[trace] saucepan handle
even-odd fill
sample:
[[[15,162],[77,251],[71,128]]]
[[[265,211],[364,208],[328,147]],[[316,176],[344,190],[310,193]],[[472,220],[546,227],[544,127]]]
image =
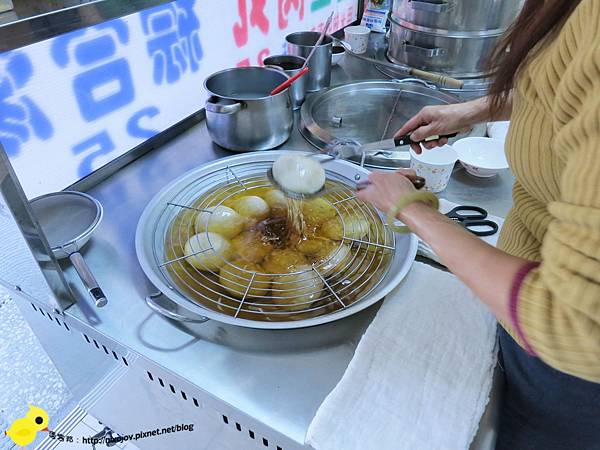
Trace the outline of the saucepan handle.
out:
[[[413,10],[425,11],[435,13],[441,13],[447,11],[450,7],[450,3],[446,2],[435,3],[421,0],[420,1],[414,0],[409,0],[409,4]]]
[[[92,272],[82,256],[79,252],[75,252],[69,255],[70,260],[82,281],[95,303],[96,307],[103,307],[108,303],[105,295],[99,286]]]
[[[202,316],[191,317],[180,314],[165,308],[157,303],[155,300],[160,297],[164,294],[159,291],[145,297],[146,303],[151,310],[172,320],[181,322],[202,323],[207,322],[209,318]]]
[[[206,101],[205,105],[205,109],[213,113],[222,114],[233,114],[239,112],[242,108],[242,104],[238,102],[229,104],[215,103],[213,96]]]
[[[404,41],[403,46],[404,50],[408,53],[417,54],[424,57],[431,58],[437,57],[445,55],[446,51],[444,48],[440,48],[438,47],[434,48],[430,48],[418,46]]]

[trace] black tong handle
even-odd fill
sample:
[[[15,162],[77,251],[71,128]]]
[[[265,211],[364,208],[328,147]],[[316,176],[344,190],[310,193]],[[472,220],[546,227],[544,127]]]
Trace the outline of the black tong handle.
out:
[[[406,135],[394,138],[394,143],[395,141],[396,146],[400,146],[414,144],[419,144],[427,142],[434,140],[438,140],[442,138],[446,138],[449,139],[457,136],[457,133],[452,133],[452,134],[437,136],[432,136],[422,141],[416,142],[411,139],[410,135]]]

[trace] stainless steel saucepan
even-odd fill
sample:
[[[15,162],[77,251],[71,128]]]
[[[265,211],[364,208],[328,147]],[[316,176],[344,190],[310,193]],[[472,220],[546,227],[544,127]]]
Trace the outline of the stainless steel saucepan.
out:
[[[289,138],[293,123],[293,114],[289,88],[275,95],[270,95],[273,89],[289,78],[283,71],[265,67],[240,67],[223,70],[208,77],[205,82],[205,87],[210,96],[205,105],[207,125],[210,136],[215,143],[229,150],[242,151],[267,150],[282,144]]]
[[[331,78],[331,60],[333,41],[331,36],[326,35],[320,44],[316,46],[322,33],[314,31],[304,31],[290,34],[286,36],[287,49],[289,54],[299,56],[306,58],[313,52],[312,56],[308,64],[310,70],[308,74],[308,79],[306,88],[308,92],[315,92],[330,86]]]

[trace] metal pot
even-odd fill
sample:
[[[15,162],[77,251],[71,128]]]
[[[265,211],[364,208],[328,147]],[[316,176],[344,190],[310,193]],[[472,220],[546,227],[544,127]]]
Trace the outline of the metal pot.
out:
[[[266,66],[275,68],[282,71],[291,77],[297,74],[302,68],[306,59],[299,56],[289,55],[274,55],[268,57],[263,60],[263,64]],[[305,98],[306,91],[307,75],[298,78],[290,87],[289,90],[292,101],[293,110],[300,108]]]
[[[462,32],[439,34],[397,18],[391,17],[391,27],[389,39],[388,57],[392,62],[430,71],[438,72],[457,77],[481,77],[485,75],[487,59],[492,50],[502,37],[502,32],[492,35],[485,35]]]
[[[483,97],[487,95],[491,80],[488,78],[469,78],[461,80],[465,83],[461,89],[436,86],[438,90],[449,93],[454,95],[462,101],[468,101]],[[375,60],[384,62],[385,64],[379,64],[375,63],[375,67],[378,71],[392,79],[404,79],[409,77],[403,67],[394,68],[389,62],[387,55],[388,48],[387,44],[376,48],[373,56]]]
[[[203,85],[211,96],[205,103],[207,127],[212,140],[217,144],[230,150],[239,151],[250,151],[271,149],[283,143],[289,138],[293,124],[293,113],[288,89],[271,96],[271,90],[289,78],[285,73],[277,69],[261,67],[242,67],[223,70],[208,77]]]
[[[445,31],[483,31],[493,34],[497,31],[504,31],[517,16],[523,4],[523,0],[394,0],[393,7],[393,15],[398,18],[417,25],[437,30],[441,33]]]
[[[307,85],[307,92],[313,92],[318,91],[324,88],[329,87],[331,79],[331,63],[333,40],[331,36],[326,35],[321,44],[317,47],[308,64],[309,69]],[[298,32],[290,34],[286,36],[286,41],[289,54],[307,58],[322,33],[310,31],[311,32]]]
[[[340,201],[331,204],[340,216],[350,213],[365,217],[376,229],[366,237],[369,241],[353,240],[350,257],[355,258],[359,250],[372,247],[367,258],[360,261],[353,259],[335,275],[339,279],[335,283],[322,281],[333,290],[342,289],[346,292],[360,288],[358,284],[352,285],[345,275],[362,272],[363,263],[380,270],[354,281],[362,286],[372,280],[370,287],[351,303],[344,303],[341,296],[330,297],[325,291],[319,291],[335,304],[338,297],[342,306],[320,315],[321,305],[306,305],[304,309],[289,313],[294,317],[284,320],[253,320],[204,306],[193,298],[191,294],[199,294],[207,301],[217,302],[221,296],[223,305],[235,299],[226,299],[218,292],[196,285],[193,291],[181,289],[181,279],[166,269],[169,264],[186,264],[180,259],[165,261],[166,237],[179,211],[178,206],[197,205],[198,198],[210,201],[210,191],[218,186],[227,186],[228,195],[235,195],[247,189],[270,187],[266,172],[277,158],[289,152],[283,151],[253,153],[220,159],[192,170],[169,184],[149,202],[139,220],[135,240],[137,257],[144,272],[152,283],[160,292],[146,298],[148,305],[155,311],[177,321],[200,322],[214,320],[238,326],[267,329],[285,329],[300,328],[327,323],[352,315],[379,301],[400,283],[411,267],[417,252],[417,238],[414,234],[395,235],[384,227],[385,216],[365,205],[357,207],[353,202],[356,183],[367,179],[370,172],[364,168],[339,159],[327,161],[323,165],[329,180],[334,180],[345,186],[336,193]],[[213,273],[196,271],[189,266],[184,267],[194,275],[196,282],[208,287]],[[245,301],[237,299],[238,311],[243,311],[256,301],[248,297]],[[285,289],[281,284],[282,277],[274,274],[273,283],[280,285],[278,289]],[[161,292],[171,306],[162,306],[158,301]],[[371,243],[377,236],[383,238],[384,245]],[[290,290],[291,301],[298,295],[298,289]],[[320,270],[318,265],[306,269],[310,272]],[[251,180],[249,186],[243,180]]]

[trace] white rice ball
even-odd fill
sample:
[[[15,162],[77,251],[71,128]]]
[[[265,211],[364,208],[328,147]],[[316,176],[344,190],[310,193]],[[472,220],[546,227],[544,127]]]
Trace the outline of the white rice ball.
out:
[[[186,261],[194,267],[202,271],[211,271],[219,269],[222,266],[230,259],[232,253],[231,246],[228,240],[219,234],[212,232],[207,232],[194,235],[187,241],[184,247],[184,254],[187,256]]]
[[[275,209],[279,208],[280,209],[287,208],[287,201],[285,195],[280,191],[276,189],[271,189],[265,193],[263,197],[267,203],[271,208]]]
[[[197,215],[195,222],[195,229],[196,233],[201,233],[207,231],[215,232],[226,238],[232,238],[238,235],[244,227],[245,221],[243,217],[239,215],[236,211],[224,205],[214,207],[204,208],[205,210]]]
[[[337,246],[331,248],[325,248],[317,254],[317,270],[326,277],[334,275],[348,265],[350,261],[351,251],[349,246],[345,245]]]
[[[265,219],[269,215],[270,209],[266,201],[257,196],[244,196],[237,199],[233,202],[232,207],[238,213],[243,216],[259,220]]]
[[[286,309],[293,311],[308,309],[311,302],[317,300],[321,297],[324,286],[322,281],[309,265],[304,265],[297,268],[298,273],[273,277],[272,292],[273,304],[280,306],[285,306]]]
[[[325,172],[321,164],[315,159],[300,155],[283,155],[276,160],[273,165],[272,171],[274,179],[284,190],[300,194],[314,194],[323,188],[326,180]]]

